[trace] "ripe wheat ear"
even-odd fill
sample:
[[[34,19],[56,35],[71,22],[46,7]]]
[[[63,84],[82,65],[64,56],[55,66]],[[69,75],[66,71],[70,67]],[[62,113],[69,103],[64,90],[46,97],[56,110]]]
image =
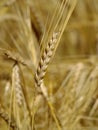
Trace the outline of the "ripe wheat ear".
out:
[[[60,40],[65,28],[72,13],[76,4],[76,0],[73,3],[73,4],[70,9],[67,10],[66,5],[67,7],[66,2],[69,2],[68,4],[72,3],[71,2],[67,1],[62,0],[64,1],[61,3],[65,2],[64,5],[60,11],[61,17],[60,15],[60,19],[58,16],[58,20],[56,24],[52,33],[52,37],[47,44],[46,47],[41,56],[40,62],[39,62],[35,76],[35,85],[37,89],[38,93],[38,95],[41,95],[42,94],[45,98],[48,104],[51,111],[53,117],[57,126],[58,130],[59,130],[63,129],[61,127],[61,125],[56,115],[53,107],[49,99],[48,92],[46,86],[44,84],[44,82],[43,82],[46,71],[47,68],[51,59],[54,54],[57,47],[60,41]],[[66,19],[63,19],[64,21],[61,20],[63,16],[64,11],[68,11],[67,14],[68,12],[67,16],[63,17]],[[36,103],[37,101],[37,97],[35,100],[35,104],[38,104]],[[59,24],[59,22],[62,21],[60,24],[60,27]],[[58,30],[60,30],[60,33],[59,31],[55,31]],[[58,25],[59,27],[59,29],[58,29]]]

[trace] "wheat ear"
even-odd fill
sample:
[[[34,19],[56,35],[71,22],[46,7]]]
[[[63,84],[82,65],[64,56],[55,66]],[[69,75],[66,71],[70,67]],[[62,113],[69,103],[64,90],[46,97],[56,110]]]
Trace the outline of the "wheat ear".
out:
[[[56,32],[55,34],[55,30],[57,30],[57,26],[58,26],[60,25],[58,25],[61,19],[61,18],[59,19],[58,17],[58,21],[53,31],[52,30],[53,34],[51,40],[48,42],[46,47],[43,53],[42,54],[37,70],[36,74],[35,75],[35,84],[38,91],[42,93],[45,98],[46,99],[51,111],[53,117],[56,123],[58,130],[61,130],[61,127],[59,122],[57,118],[52,105],[50,101],[49,101],[47,88],[45,87],[44,82],[43,82],[46,71],[47,68],[52,56],[53,56],[54,53],[57,47],[63,33],[65,28],[72,13],[76,4],[76,1],[78,0],[75,0],[73,3],[72,7],[68,10],[68,14],[67,17],[65,17],[63,22],[60,23],[61,24],[60,27],[59,28],[60,32]],[[63,11],[64,13],[64,10],[61,10],[61,16]],[[59,37],[58,35],[59,33]]]
[[[16,100],[20,107],[23,103],[23,95],[21,83],[20,78],[19,72],[19,68],[18,64],[15,64],[12,71],[12,86],[13,86],[15,90]]]
[[[14,120],[9,118],[9,116],[7,112],[5,112],[5,111],[1,104],[0,105],[0,116],[10,127],[14,129],[18,129],[16,124]]]
[[[41,57],[38,67],[35,77],[35,83],[37,88],[42,89],[40,90],[46,98],[48,98],[48,94],[43,82],[43,81],[46,71],[47,68],[51,58],[53,54],[53,52],[55,48],[55,44],[57,41],[57,37],[59,33],[60,32],[56,33],[53,33],[53,35],[51,39],[47,45],[46,49],[44,51],[42,56]]]
[[[25,84],[24,83],[24,79],[22,78],[24,78],[22,74],[21,68],[19,63],[16,62],[14,66],[13,65],[12,74],[12,86],[14,90],[15,94],[15,99],[19,107],[24,107],[25,113],[23,113],[27,116],[25,117],[29,117],[30,128],[32,125],[31,126],[31,121],[32,119],[31,114],[29,106],[28,101],[25,90],[24,86]]]
[[[24,60],[19,54],[14,52],[14,53],[9,50],[0,48],[0,51],[2,55],[6,58],[15,62],[18,62],[22,64],[23,65],[28,66],[26,62]]]
[[[73,2],[73,6],[72,4],[71,7],[68,11],[68,13],[66,17],[65,17],[63,22],[61,24],[60,29],[59,27],[60,32],[58,32],[52,31],[54,32],[51,39],[48,43],[45,50],[44,51],[41,57],[37,70],[35,77],[35,83],[37,87],[42,90],[44,96],[47,97],[47,94],[45,93],[48,93],[43,91],[45,87],[44,87],[43,83],[43,79],[45,75],[46,71],[47,68],[51,58],[57,47],[63,33],[65,28],[72,13],[76,5],[77,1],[78,0],[74,0]],[[57,26],[60,21],[59,17],[58,20],[58,21],[54,29],[55,31],[57,28]],[[61,16],[63,11],[64,14],[64,10],[61,10]],[[69,1],[70,3],[72,2],[70,1]],[[59,37],[58,35],[59,33]]]

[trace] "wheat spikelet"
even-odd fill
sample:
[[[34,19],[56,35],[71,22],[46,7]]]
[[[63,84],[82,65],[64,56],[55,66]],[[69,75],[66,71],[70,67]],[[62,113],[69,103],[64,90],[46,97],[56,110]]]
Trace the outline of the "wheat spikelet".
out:
[[[8,125],[14,129],[17,129],[16,122],[15,124],[14,120],[10,119],[8,113],[6,112],[5,111],[0,103],[0,117],[5,120]]]

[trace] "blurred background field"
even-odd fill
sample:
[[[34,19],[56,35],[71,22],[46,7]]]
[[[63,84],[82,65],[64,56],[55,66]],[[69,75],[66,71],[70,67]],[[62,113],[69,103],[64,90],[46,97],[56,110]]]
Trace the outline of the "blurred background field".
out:
[[[13,117],[16,124],[20,127],[19,130],[58,130],[55,122],[52,117],[50,110],[44,98],[42,100],[37,107],[35,116],[33,121],[34,108],[33,104],[34,102],[35,91],[34,82],[34,76],[40,56],[40,46],[45,47],[45,43],[41,43],[44,33],[49,27],[54,10],[56,8],[57,2],[61,4],[62,0],[0,0],[0,118],[0,130],[18,129],[16,128],[9,128],[9,121],[6,121],[2,115],[2,112],[8,112],[8,119]],[[61,39],[60,43],[54,56],[47,70],[45,78],[45,83],[47,86],[50,99],[53,104],[54,109],[57,117],[60,123],[62,130],[98,130],[98,0],[77,0],[77,4],[74,10]],[[21,80],[21,85],[23,86],[24,94],[25,99],[28,107],[22,106],[18,106],[14,98],[12,88],[12,75],[14,60],[18,60],[21,68],[20,74]],[[30,119],[32,116],[33,124],[33,128],[30,127]],[[30,112],[31,116],[30,118],[28,114]],[[53,25],[57,22],[55,20]],[[57,10],[59,11],[59,7]]]

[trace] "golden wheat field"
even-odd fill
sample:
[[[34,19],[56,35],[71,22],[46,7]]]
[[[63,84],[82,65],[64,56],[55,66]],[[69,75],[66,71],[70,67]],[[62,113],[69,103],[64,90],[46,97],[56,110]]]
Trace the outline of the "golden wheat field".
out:
[[[98,130],[98,0],[0,0],[0,130]]]

